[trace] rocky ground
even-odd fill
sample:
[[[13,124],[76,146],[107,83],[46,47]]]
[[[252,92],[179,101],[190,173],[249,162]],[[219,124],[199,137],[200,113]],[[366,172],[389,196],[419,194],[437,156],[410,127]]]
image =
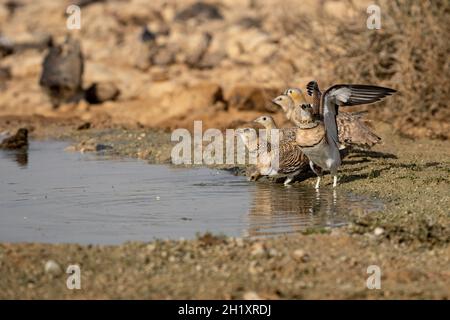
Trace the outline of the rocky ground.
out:
[[[205,1],[202,5],[192,1],[170,1],[118,0],[104,1],[0,0],[0,133],[11,134],[24,126],[32,139],[66,139],[74,145],[68,151],[92,152],[109,145],[108,152],[121,156],[142,158],[152,163],[170,163],[170,130],[181,127],[191,129],[194,120],[202,120],[205,128],[235,128],[264,113],[271,113],[280,125],[286,125],[283,115],[268,102],[288,86],[302,86],[316,78],[323,87],[342,81],[370,83],[392,87],[400,91],[385,103],[369,108],[368,118],[384,143],[367,152],[353,152],[344,161],[339,189],[379,197],[386,205],[385,210],[368,216],[355,214],[347,227],[331,230],[320,230],[316,233],[257,240],[233,239],[207,235],[188,241],[158,241],[150,243],[128,243],[118,246],[97,246],[0,243],[0,298],[223,298],[227,299],[352,298],[450,298],[450,159],[448,91],[448,45],[442,32],[448,28],[448,2],[437,1],[406,6],[406,1],[382,2],[383,28],[378,32],[366,29],[366,1],[288,1]],[[50,42],[59,45],[68,33],[79,42],[84,58],[84,72],[81,83],[82,97],[55,106],[39,83]],[[65,268],[70,264],[79,264],[82,271],[82,290],[67,290]],[[81,7],[82,25],[80,30],[66,30],[67,5],[77,2]],[[378,265],[382,272],[381,290],[366,289],[368,265]],[[313,184],[313,178],[298,183]]]
[[[438,1],[428,4],[423,3],[382,1],[383,26],[381,30],[369,30],[366,26],[368,1],[330,0],[326,1],[304,0],[300,6],[296,0],[240,1],[229,0],[211,1],[122,0],[94,1],[11,0],[0,2],[0,115],[41,115],[53,117],[68,117],[77,116],[86,121],[104,121],[157,128],[192,127],[192,120],[202,120],[207,127],[232,128],[264,112],[272,113],[276,111],[268,101],[289,86],[303,86],[313,78],[323,87],[339,82],[356,82],[383,85],[397,89],[399,93],[383,108],[369,108],[371,117],[392,123],[396,130],[409,136],[447,139],[450,128],[446,120],[450,115],[447,107],[449,64],[446,58],[450,52],[448,42],[442,40],[448,32],[448,1]],[[58,47],[67,35],[79,41],[84,63],[84,71],[80,85],[86,94],[84,99],[65,102],[54,110],[51,100],[39,86],[43,61],[50,43]],[[66,8],[73,3],[81,4],[81,30],[68,30]],[[280,124],[286,123],[280,113],[274,113],[276,119]]]

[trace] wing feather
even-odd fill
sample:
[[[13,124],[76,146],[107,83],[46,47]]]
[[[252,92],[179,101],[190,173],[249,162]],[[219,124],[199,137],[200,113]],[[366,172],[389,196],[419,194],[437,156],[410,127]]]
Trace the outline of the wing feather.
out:
[[[307,89],[307,94],[313,98],[313,103],[312,103],[314,115],[320,115],[321,113],[320,109],[320,105],[322,93],[320,90],[317,82],[313,80],[308,83],[306,87]]]
[[[379,101],[388,96],[396,92],[396,90],[389,88],[377,86],[369,85],[338,84],[328,88],[323,95],[321,104],[323,108],[323,115],[327,136],[329,142],[333,141],[338,147],[339,143],[336,120],[336,116],[338,113],[339,106],[350,106],[373,103]]]

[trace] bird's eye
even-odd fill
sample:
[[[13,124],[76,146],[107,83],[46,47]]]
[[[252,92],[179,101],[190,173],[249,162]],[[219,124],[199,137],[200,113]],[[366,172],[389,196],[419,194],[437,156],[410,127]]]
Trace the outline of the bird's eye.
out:
[[[264,121],[268,119],[265,117],[262,118]]]
[[[288,92],[288,94],[292,94],[293,93],[291,89],[289,89]]]

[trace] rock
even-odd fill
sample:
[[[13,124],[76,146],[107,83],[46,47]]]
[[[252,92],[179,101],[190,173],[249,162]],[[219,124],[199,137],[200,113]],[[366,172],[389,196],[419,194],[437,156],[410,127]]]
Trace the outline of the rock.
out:
[[[151,52],[150,57],[151,64],[157,66],[168,66],[174,63],[175,62],[176,52],[178,50],[169,44],[168,45],[164,45],[160,46],[155,50]]]
[[[14,47],[12,41],[5,37],[1,36],[0,37],[0,57],[4,57],[13,53],[14,49]]]
[[[91,152],[97,152],[102,151],[109,150],[113,149],[113,147],[109,145],[97,143],[94,138],[93,140],[93,138],[83,141],[76,145],[67,147],[65,150],[70,152],[77,151],[82,152],[80,153]]]
[[[165,68],[161,66],[153,66],[155,67],[151,68],[150,73],[152,81],[157,82],[163,81],[167,81],[169,78],[166,68]]]
[[[10,68],[8,67],[0,67],[0,90],[6,87],[6,81],[11,80],[12,77]]]
[[[173,108],[176,106],[177,110],[182,110],[184,113],[194,109],[199,110],[209,109],[217,102],[223,100],[223,95],[221,87],[217,84],[205,82],[207,83],[200,83],[186,87],[181,87],[175,88],[167,94],[162,97],[161,105]]]
[[[24,5],[24,4],[18,1],[12,0],[8,0],[4,5],[7,10],[9,15],[12,16],[15,14],[16,10]]]
[[[74,3],[80,7],[80,8],[88,6],[95,3],[105,2],[107,0],[79,0]]]
[[[91,123],[90,122],[86,122],[77,127],[77,130],[86,130],[90,128],[91,127]]]
[[[24,128],[20,128],[16,133],[16,134],[10,137],[4,139],[0,144],[0,149],[23,149],[28,147],[28,129]]]
[[[263,244],[259,242],[258,242],[254,244],[251,249],[251,255],[254,256],[261,256],[265,254],[266,252],[266,250]]]
[[[376,227],[374,230],[374,235],[376,236],[380,236],[384,233],[384,229],[380,227]]]
[[[152,42],[156,41],[156,34],[150,31],[147,26],[144,26],[140,36],[140,40],[145,43],[146,42]]]
[[[137,25],[141,26],[146,24],[149,22],[164,21],[163,17],[160,11],[154,8],[145,1],[141,1],[141,5],[137,5],[125,2],[115,4],[114,15],[115,19],[122,25]]]
[[[190,41],[188,42],[189,46],[185,52],[186,52],[185,62],[191,67],[199,67],[202,59],[207,51],[212,39],[211,34],[206,32],[190,37]]]
[[[235,62],[257,65],[269,61],[275,54],[278,50],[279,46],[270,35],[255,28],[246,29],[242,27],[234,27],[229,30],[228,35],[226,48],[228,56]]]
[[[31,34],[27,33],[15,39],[14,44],[14,53],[20,52],[28,49],[41,50],[47,49],[48,47],[52,45],[53,41],[51,34],[45,33],[33,33]]]
[[[141,43],[137,45],[137,49],[135,55],[135,61],[134,66],[139,69],[143,71],[146,71],[151,65],[151,61],[152,57],[156,51],[151,47],[154,47],[154,44],[149,45],[146,43]]]
[[[218,7],[215,5],[202,2],[197,2],[185,8],[176,14],[175,20],[180,21],[186,21],[194,18],[199,20],[203,20],[224,19]]]
[[[62,270],[58,263],[53,260],[48,260],[45,264],[45,265],[44,269],[46,273],[54,276],[58,276],[58,275],[62,274]]]
[[[198,65],[199,68],[204,69],[212,68],[217,67],[226,56],[227,55],[223,52],[213,52],[211,53],[207,51],[201,60]]]
[[[160,20],[152,21],[148,23],[147,27],[155,36],[156,40],[161,40],[162,36],[167,36],[170,34],[171,30],[170,25],[169,25],[164,21],[168,21],[166,20],[162,19]]]
[[[241,238],[236,238],[234,239],[237,247],[243,247],[244,245],[244,240]]]
[[[158,66],[165,67],[175,63],[176,59],[176,55],[179,50],[178,46],[171,43],[158,44],[152,41],[148,41],[140,44],[135,65],[138,69],[146,71],[150,66]]]
[[[105,101],[114,100],[120,95],[120,91],[114,83],[110,82],[102,82],[98,83],[93,83],[85,92],[85,100],[92,104],[97,104],[105,102]]]
[[[260,28],[261,26],[261,19],[247,16],[239,19],[236,24],[246,29],[255,28]]]
[[[249,85],[236,85],[230,89],[228,93],[225,94],[225,99],[228,103],[228,107],[231,109],[234,108],[240,110],[248,110],[265,112],[269,111],[273,112],[274,108],[273,108],[271,100],[279,94],[280,90],[271,88],[264,88],[259,86]]]
[[[50,47],[49,51],[46,56],[43,62],[43,66],[39,84],[48,94],[54,107],[56,107],[63,102],[72,101],[75,99],[81,98],[82,94],[83,57],[81,50],[80,43],[68,35],[63,44]]]
[[[262,299],[256,292],[252,291],[248,291],[243,294],[243,299],[246,300],[262,300]]]
[[[294,260],[295,259],[299,261],[305,262],[309,261],[309,256],[304,250],[300,249],[296,249],[293,253]]]

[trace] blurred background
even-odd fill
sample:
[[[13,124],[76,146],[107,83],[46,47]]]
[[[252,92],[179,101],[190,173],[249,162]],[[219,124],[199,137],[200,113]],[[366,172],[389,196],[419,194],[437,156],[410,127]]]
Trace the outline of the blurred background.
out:
[[[191,128],[193,120],[204,120],[204,127],[233,128],[263,113],[273,113],[278,122],[283,124],[284,118],[269,101],[288,86],[304,87],[309,80],[316,79],[322,88],[341,82],[373,84],[395,88],[399,93],[380,105],[367,107],[370,119],[391,123],[398,133],[406,136],[445,139],[450,138],[450,113],[447,100],[449,95],[450,1],[378,1],[381,11],[381,30],[369,30],[366,25],[368,7],[373,1],[355,0],[264,0],[169,1],[165,0],[81,0],[77,1],[53,0],[0,0],[0,116],[44,116],[54,118],[79,118],[99,127],[115,124],[171,129],[179,127]],[[45,80],[54,79],[51,55],[70,55],[75,52],[66,67],[61,81],[78,88],[68,93]],[[75,4],[81,8],[81,29],[67,30],[67,6]]]

